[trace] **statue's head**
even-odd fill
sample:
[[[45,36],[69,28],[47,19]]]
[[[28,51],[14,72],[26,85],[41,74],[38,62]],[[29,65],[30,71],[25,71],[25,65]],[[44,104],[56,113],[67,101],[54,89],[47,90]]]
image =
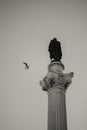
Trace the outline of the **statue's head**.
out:
[[[53,40],[57,41],[57,38],[53,38]]]

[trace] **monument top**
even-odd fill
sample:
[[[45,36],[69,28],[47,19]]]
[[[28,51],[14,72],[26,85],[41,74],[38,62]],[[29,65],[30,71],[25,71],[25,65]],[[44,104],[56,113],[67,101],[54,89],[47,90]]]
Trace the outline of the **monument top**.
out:
[[[62,57],[61,43],[59,41],[58,42],[56,38],[53,38],[50,42],[48,49],[48,50],[50,54],[50,55],[51,62],[58,61],[59,63]]]

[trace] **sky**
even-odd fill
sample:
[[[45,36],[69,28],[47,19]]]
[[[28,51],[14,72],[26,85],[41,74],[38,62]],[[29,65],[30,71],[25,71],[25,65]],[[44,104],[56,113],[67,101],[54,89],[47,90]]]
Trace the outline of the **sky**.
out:
[[[0,130],[47,130],[47,118],[48,100],[47,93],[42,90],[40,84],[39,86],[39,81],[43,79],[46,75],[48,70],[47,71],[47,67],[50,63],[50,60],[48,50],[48,46],[51,40],[55,37],[61,42],[62,51],[63,53],[62,62],[65,67],[64,73],[74,72],[74,76],[72,80],[72,84],[70,86],[67,90],[66,95],[67,119],[68,126],[68,130],[87,130],[87,67],[87,7],[87,0],[0,0],[0,61]],[[30,66],[30,70],[26,70],[23,62],[27,62]]]

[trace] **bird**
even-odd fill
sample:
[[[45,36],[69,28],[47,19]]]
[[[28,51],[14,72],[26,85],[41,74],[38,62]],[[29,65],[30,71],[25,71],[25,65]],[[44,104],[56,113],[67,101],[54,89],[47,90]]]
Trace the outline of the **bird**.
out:
[[[25,64],[25,69],[29,70],[27,69],[29,69],[29,65],[25,62],[22,63]]]

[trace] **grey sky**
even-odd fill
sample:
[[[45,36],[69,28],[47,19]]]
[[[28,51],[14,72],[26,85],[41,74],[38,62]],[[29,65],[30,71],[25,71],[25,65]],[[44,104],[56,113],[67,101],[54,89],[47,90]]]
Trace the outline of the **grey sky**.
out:
[[[47,71],[47,67],[50,62],[48,50],[48,46],[51,39],[55,37],[60,41],[62,46],[63,56],[62,61],[65,66],[65,72],[69,72],[73,71],[75,74],[71,84],[67,91],[66,96],[67,110],[68,130],[87,130],[87,70],[87,12],[87,0],[26,0],[0,0],[0,22],[1,30],[0,28],[1,33],[0,52],[0,130],[47,130],[47,93],[41,90],[39,83],[40,80],[46,75]],[[30,70],[25,70],[23,64],[24,60],[30,64]]]

